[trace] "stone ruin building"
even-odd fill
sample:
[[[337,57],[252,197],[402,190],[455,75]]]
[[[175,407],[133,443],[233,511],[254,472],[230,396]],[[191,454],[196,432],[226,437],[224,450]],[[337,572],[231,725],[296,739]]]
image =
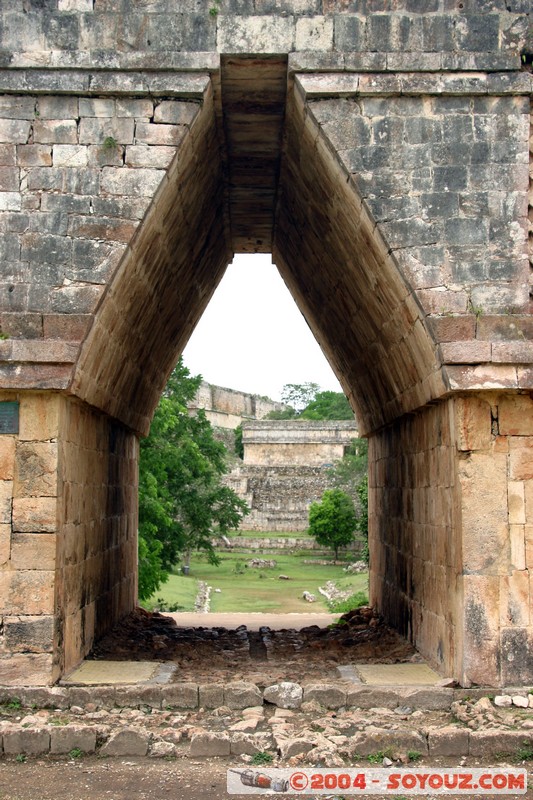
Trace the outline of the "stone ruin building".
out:
[[[230,454],[231,470],[223,479],[248,505],[251,513],[243,519],[240,526],[241,530],[262,531],[302,531],[308,529],[308,512],[311,502],[318,500],[331,483],[327,470],[343,456],[358,433],[355,421],[266,420],[269,412],[285,410],[286,405],[259,396],[212,385],[203,381],[194,399],[189,405],[190,414],[202,408],[215,430],[215,435],[224,441]],[[243,459],[231,457],[235,447],[233,431],[242,424]]]
[[[533,682],[533,348],[531,243],[528,218],[533,43],[530,0],[219,0],[3,0],[0,19],[0,325],[0,421],[0,683],[52,683],[87,655],[95,641],[136,603],[136,492],[139,437],[145,434],[166,378],[235,252],[270,252],[352,403],[370,451],[371,602],[436,667],[462,684],[508,685]]]

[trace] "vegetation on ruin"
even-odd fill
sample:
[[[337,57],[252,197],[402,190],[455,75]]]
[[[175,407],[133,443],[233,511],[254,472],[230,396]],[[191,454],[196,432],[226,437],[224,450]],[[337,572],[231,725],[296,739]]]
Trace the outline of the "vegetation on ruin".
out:
[[[312,503],[309,509],[309,534],[321,545],[332,548],[337,560],[339,548],[348,546],[354,539],[357,521],[354,504],[350,495],[340,489],[328,489],[323,493],[321,501]]]
[[[281,396],[282,402],[286,404],[286,408],[282,410],[269,412],[266,418],[276,420],[290,419],[325,420],[354,420],[354,414],[345,395],[341,392],[327,391],[320,391],[319,384],[309,382],[302,384],[286,384],[283,388]]]
[[[182,559],[186,559],[192,550],[205,552],[209,561],[215,565],[219,559],[212,545],[213,536],[222,535],[237,527],[248,510],[247,504],[229,488],[222,485],[221,478],[227,472],[225,446],[214,438],[212,428],[201,409],[196,416],[189,416],[187,404],[195,395],[202,377],[192,377],[180,359],[170,378],[154,415],[149,436],[141,442],[139,477],[139,598],[144,599],[151,596],[167,580],[173,566]]]

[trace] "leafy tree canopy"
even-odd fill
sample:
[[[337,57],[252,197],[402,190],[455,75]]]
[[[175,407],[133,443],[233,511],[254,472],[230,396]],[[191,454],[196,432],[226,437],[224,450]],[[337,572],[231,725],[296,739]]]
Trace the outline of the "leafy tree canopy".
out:
[[[213,564],[217,562],[217,556],[211,544],[211,537],[224,534],[237,527],[248,510],[247,505],[229,488],[221,484],[221,477],[227,470],[225,458],[226,447],[214,438],[211,426],[201,409],[196,416],[189,416],[187,404],[194,396],[201,381],[201,376],[193,378],[180,359],[170,378],[154,415],[149,436],[141,442],[139,476],[139,598],[145,599],[155,592],[165,580],[181,554],[197,549],[205,550]]]
[[[353,540],[356,527],[356,518],[353,500],[349,495],[339,489],[329,489],[323,493],[321,501],[312,503],[309,510],[309,532],[319,544],[333,549],[337,559],[339,547],[347,546]]]
[[[354,414],[346,397],[342,392],[326,391],[316,393],[315,397],[305,408],[300,416],[305,419],[316,420],[343,420],[354,419]]]
[[[282,402],[293,408],[297,414],[300,414],[316,396],[320,389],[320,385],[310,382],[302,384],[285,384],[282,390],[281,396]]]
[[[328,477],[334,487],[350,495],[354,503],[356,518],[356,528],[364,540],[361,556],[368,564],[368,443],[366,439],[354,438],[343,458],[335,462],[334,466],[328,470]]]
[[[308,382],[303,384],[286,384],[282,391],[282,401],[288,405],[285,409],[278,411],[271,411],[266,418],[279,420],[300,418],[314,420],[341,420],[354,418],[353,412],[346,397],[342,392],[320,391],[319,384]]]

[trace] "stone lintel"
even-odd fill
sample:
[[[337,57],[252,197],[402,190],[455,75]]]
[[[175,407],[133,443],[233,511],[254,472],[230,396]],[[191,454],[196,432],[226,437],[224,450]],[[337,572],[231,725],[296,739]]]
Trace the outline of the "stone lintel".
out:
[[[214,72],[220,69],[220,55],[215,52],[183,52],[175,51],[153,52],[138,51],[128,52],[114,52],[94,50],[55,50],[44,52],[33,51],[10,54],[10,66],[9,71],[23,69],[50,69],[54,70],[79,69],[90,70],[91,74],[111,70],[153,70],[165,72]]]
[[[433,95],[467,95],[471,96],[484,95],[529,95],[533,89],[533,79],[530,74],[521,72],[516,74],[479,72],[450,74],[443,72],[420,75],[420,71],[390,74],[384,73],[361,73],[348,71],[332,72],[309,75],[302,74],[296,76],[296,85],[307,99],[328,96],[371,96],[380,95],[391,96],[428,94]]]
[[[499,53],[393,52],[384,53],[367,51],[357,52],[324,52],[296,51],[289,54],[289,73],[368,72],[384,73],[389,72],[436,72],[450,70],[468,72],[483,70],[490,72],[508,72],[520,71],[521,65],[519,53]]]
[[[112,70],[86,70],[52,69],[42,69],[0,70],[0,92],[22,94],[30,93],[37,94],[58,94],[130,96],[158,96],[202,99],[210,81],[209,75],[203,71],[196,74],[184,73],[179,79],[175,72],[131,72]]]

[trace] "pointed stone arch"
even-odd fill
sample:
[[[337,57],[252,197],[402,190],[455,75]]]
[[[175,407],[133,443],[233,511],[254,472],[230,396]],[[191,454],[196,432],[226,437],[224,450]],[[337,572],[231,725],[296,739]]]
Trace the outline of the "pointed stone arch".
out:
[[[22,233],[22,246],[14,241],[25,215],[10,220],[6,246],[21,249],[30,270],[46,265],[27,289],[40,320],[16,312],[21,287],[14,281],[8,323],[27,334],[2,343],[4,400],[20,400],[20,431],[3,444],[6,455],[1,486],[6,498],[0,553],[6,658],[2,662],[2,680],[15,684],[22,670],[33,684],[54,680],[80,660],[96,638],[130,609],[136,600],[136,477],[139,434],[145,433],[166,378],[235,251],[271,251],[288,286],[339,377],[370,440],[371,599],[385,616],[445,673],[464,683],[508,684],[531,680],[532,622],[530,612],[531,534],[531,397],[530,343],[516,340],[514,325],[528,326],[524,207],[527,188],[524,81],[520,76],[430,77],[375,75],[300,76],[284,56],[249,56],[216,59],[209,74],[77,74],[79,96],[41,98],[43,75],[27,73],[29,97],[8,96],[9,113],[24,118],[3,127],[22,140],[20,158],[28,160],[28,201],[40,200],[33,224],[42,232]],[[418,118],[409,127],[411,137],[435,124],[433,96],[445,95],[438,122],[456,108],[437,158],[449,158],[455,130],[470,129],[472,138],[460,151],[450,173],[460,184],[471,174],[482,184],[498,179],[499,216],[486,209],[478,235],[471,206],[445,227],[427,219],[429,206],[408,206],[406,232],[429,256],[435,231],[449,235],[446,263],[463,282],[449,290],[414,282],[417,266],[409,273],[393,213],[407,199],[396,196],[382,219],[359,187],[380,177],[378,168],[360,172],[369,158],[387,159],[391,150],[360,147],[363,127],[350,121],[348,139],[355,147],[344,150],[312,100],[328,95],[332,81],[343,98],[378,92],[380,109],[417,107]],[[145,112],[136,137],[162,142],[164,160],[140,167],[140,152],[119,141],[121,155],[106,153],[90,139],[115,95],[130,103],[125,117],[109,113],[111,139],[131,136],[131,123],[117,122]],[[49,115],[64,113],[70,134],[87,140],[35,149],[28,134],[43,110]],[[488,136],[511,115],[513,121],[513,169],[500,166],[501,152]],[[39,457],[43,469],[34,485],[20,477],[20,467],[29,448]],[[471,280],[491,231],[498,242],[486,272]],[[507,246],[506,215],[513,216],[509,274],[502,290],[500,278]],[[493,316],[482,321],[467,302],[489,296]],[[496,160],[478,175],[472,158],[489,152]],[[502,297],[519,303],[509,322],[501,311]],[[463,253],[453,240],[460,232],[474,240]],[[22,212],[22,199],[6,193],[15,213]],[[403,140],[406,163],[413,157],[409,137]],[[121,245],[100,247],[102,233]],[[187,100],[186,122],[174,104]],[[511,180],[517,183],[509,203],[504,203]],[[43,273],[52,276],[50,287],[37,283]],[[86,176],[71,166],[92,163]],[[30,336],[31,326],[42,326],[42,338]],[[105,222],[102,209],[117,207]],[[65,227],[51,235],[56,219]],[[87,119],[76,122],[82,105]]]

